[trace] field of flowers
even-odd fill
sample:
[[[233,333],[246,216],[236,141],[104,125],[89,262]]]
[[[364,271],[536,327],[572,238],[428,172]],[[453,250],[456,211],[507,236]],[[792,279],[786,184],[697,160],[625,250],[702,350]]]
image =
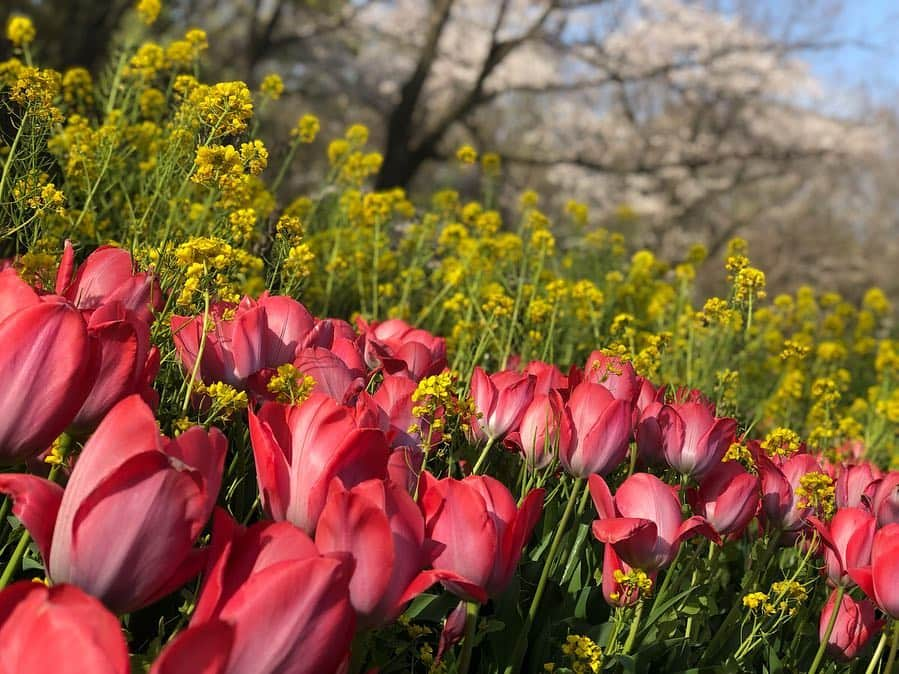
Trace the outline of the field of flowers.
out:
[[[573,202],[552,222],[533,191],[521,194],[516,208],[500,208],[501,158],[463,145],[447,172],[480,188],[476,201],[447,186],[414,204],[402,190],[375,192],[368,185],[382,162],[361,124],[324,143],[318,118],[306,114],[271,152],[259,138],[259,112],[279,99],[284,85],[272,74],[253,92],[242,82],[203,82],[199,65],[207,37],[199,28],[166,45],[145,41],[159,3],[143,0],[127,19],[129,37],[102,81],[77,67],[58,73],[35,62],[36,27],[18,16],[5,29],[17,56],[0,64],[3,148],[0,181],[0,466],[0,673],[267,674],[349,672],[893,672],[899,644],[899,357],[891,304],[878,288],[857,304],[809,287],[771,299],[742,239],[732,240],[724,264],[729,290],[723,297],[696,298],[692,282],[707,253],[698,245],[670,264],[593,225],[586,205]],[[311,194],[283,196],[285,180],[314,153],[327,152],[331,173]]]

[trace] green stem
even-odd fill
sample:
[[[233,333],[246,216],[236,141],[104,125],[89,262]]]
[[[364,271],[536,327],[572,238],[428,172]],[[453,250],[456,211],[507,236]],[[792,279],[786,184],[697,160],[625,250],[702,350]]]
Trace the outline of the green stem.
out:
[[[837,587],[837,592],[832,612],[824,635],[820,643],[812,664],[809,670],[808,674],[815,674],[822,660],[830,637],[834,628],[845,590],[842,584]]]
[[[189,406],[194,383],[198,374],[205,347],[207,331],[207,323],[209,315],[209,295],[208,292],[204,294],[204,307],[203,322],[201,328],[201,336],[195,362],[191,372],[182,406],[182,415],[186,413]]]
[[[640,601],[637,605],[635,614],[629,630],[628,636],[623,648],[622,654],[627,656],[634,644],[636,637],[644,606],[644,602]]]
[[[892,625],[892,630],[893,632],[890,649],[886,666],[884,670],[885,674],[889,674],[893,671],[893,667],[896,659],[897,651],[897,646],[899,646],[899,622],[894,621]]]
[[[27,547],[31,539],[30,532],[26,529],[22,534],[16,547],[9,561],[8,561],[0,578],[0,590],[4,589],[8,584],[13,575],[16,571]]]
[[[468,601],[466,609],[466,618],[464,640],[458,668],[457,670],[458,674],[467,674],[470,668],[480,604],[473,601]]]
[[[583,478],[578,478],[574,483],[561,519],[558,525],[543,567],[541,575],[524,624],[517,638],[510,663],[504,670],[504,674],[512,674],[520,671],[521,663],[526,651],[528,643],[528,635],[532,626],[545,590],[549,575],[562,538],[566,531],[567,525],[572,515],[584,482]]]
[[[882,636],[865,672],[865,674],[874,674],[875,670],[876,670],[885,649],[887,639],[889,630],[884,630]]]
[[[495,442],[495,437],[490,437],[481,452],[472,470],[472,475],[478,474],[483,465],[486,460],[489,451]]]
[[[22,136],[23,131],[28,114],[27,109],[21,120],[15,136],[10,147],[3,169],[2,175],[0,175],[0,203],[2,203],[3,199],[5,185],[14,160],[17,146]]]

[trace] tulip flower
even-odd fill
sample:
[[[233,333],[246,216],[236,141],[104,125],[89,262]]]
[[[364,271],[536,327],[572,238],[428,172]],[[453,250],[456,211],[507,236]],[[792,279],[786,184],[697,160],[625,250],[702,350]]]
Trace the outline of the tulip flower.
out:
[[[0,464],[16,464],[41,453],[69,426],[88,396],[96,377],[96,347],[89,339],[87,327],[79,311],[61,298],[54,296],[40,297],[9,268],[0,273],[0,376],[3,386],[0,420]]]
[[[868,462],[843,467],[838,474],[835,484],[835,496],[837,508],[860,508],[869,509],[871,501],[878,484],[878,480],[881,476],[880,471],[876,466]]]
[[[483,602],[488,597],[496,597],[504,591],[516,570],[522,551],[541,515],[544,493],[542,489],[531,490],[519,507],[507,488],[496,479],[485,476],[472,476],[459,480],[448,478],[437,480],[427,472],[422,475],[420,503],[426,522],[426,535],[444,547],[433,561],[434,569],[454,573],[459,579],[442,581],[445,587],[461,598]]]
[[[877,482],[871,498],[871,508],[877,520],[878,526],[885,526],[886,524],[899,522],[899,471],[890,471]]]
[[[183,674],[190,671],[208,674],[314,674],[339,671],[346,661],[355,626],[355,616],[349,600],[348,585],[354,564],[346,557],[322,556],[310,538],[289,523],[260,523],[244,530],[221,510],[215,515],[210,561],[190,627],[169,644],[154,664],[150,674]]]
[[[899,583],[895,582],[899,574],[899,523],[889,523],[875,533],[871,551],[871,562],[869,566],[852,568],[848,568],[849,575],[870,598],[886,613],[894,619],[899,619]]]
[[[532,361],[527,364],[523,370],[523,374],[532,375],[536,377],[534,395],[549,395],[552,390],[560,391],[568,388],[568,378],[561,372],[557,366],[548,364],[541,361]]]
[[[384,431],[392,447],[414,447],[420,444],[420,434],[408,432],[412,425],[425,426],[424,432],[427,433],[427,426],[425,421],[412,415],[413,404],[411,397],[418,386],[415,382],[403,376],[397,375],[386,375],[375,393],[370,397],[377,410],[378,426]]]
[[[336,401],[340,403],[347,403],[364,388],[366,383],[365,373],[361,359],[357,367],[350,367],[337,353],[321,347],[312,347],[299,350],[293,362],[298,371],[311,377],[315,382],[314,390],[327,394]]]
[[[257,301],[246,296],[237,307],[224,303],[217,303],[210,307],[209,318],[214,328],[206,334],[199,366],[199,378],[206,384],[220,381],[241,389],[247,388],[249,378],[265,369],[272,369],[293,361],[302,342],[313,327],[313,319],[304,306],[290,298],[265,294]],[[203,334],[204,314],[191,317],[173,315],[171,319],[172,338],[182,364],[188,373],[194,368]],[[233,318],[225,318],[225,314],[234,310]]]
[[[571,439],[566,443],[561,443],[559,449],[560,462],[571,475],[582,478],[592,474],[606,475],[616,468],[626,457],[632,430],[632,406],[630,402],[616,399],[604,386],[584,381],[575,387],[567,404],[561,423],[566,429],[563,436]]]
[[[88,323],[88,333],[99,345],[99,365],[96,380],[87,398],[72,423],[73,429],[92,430],[113,406],[128,395],[137,393],[154,409],[158,403],[158,395],[151,386],[159,367],[159,350],[150,344],[150,329],[148,324],[138,319],[137,314],[127,308],[119,301],[105,303],[91,313]]]
[[[721,537],[740,534],[757,513],[760,503],[759,478],[745,470],[738,461],[727,461],[713,468],[700,482],[698,489],[692,490],[688,495],[694,512],[704,517]]]
[[[634,605],[642,596],[650,591],[657,575],[655,571],[645,575],[645,581],[648,581],[648,587],[642,589],[634,583],[628,583],[628,575],[636,571],[622,560],[617,554],[613,546],[604,544],[602,572],[602,592],[607,603],[611,606],[621,607]],[[625,577],[625,582],[620,582],[618,573]]]
[[[388,374],[403,374],[416,381],[428,376],[439,374],[446,367],[446,344],[445,339],[437,337],[424,330],[414,328],[401,319],[392,319],[378,323],[368,324],[359,318],[359,327],[365,337],[364,353],[366,361],[371,368],[383,367]]]
[[[588,357],[583,380],[602,385],[617,399],[634,403],[641,390],[641,384],[631,363],[623,360],[616,356],[612,356],[596,350]]]
[[[856,601],[847,592],[842,597],[834,624],[827,642],[826,652],[832,657],[841,661],[848,661],[855,658],[882,626],[883,622],[875,618],[874,605],[866,599]],[[819,639],[823,641],[832,616],[836,599],[837,590],[833,590],[822,611],[819,624]]]
[[[665,463],[665,458],[662,445],[662,433],[658,417],[665,404],[661,401],[653,401],[646,404],[640,413],[635,426],[635,440],[637,445],[638,457],[647,465],[661,465]]]
[[[849,580],[848,569],[869,566],[876,522],[873,516],[859,508],[844,508],[837,511],[830,522],[826,524],[816,517],[810,516],[808,520],[818,532],[824,544],[824,555],[827,576],[835,585],[844,584]]]
[[[533,399],[536,377],[509,371],[487,375],[482,368],[476,366],[471,381],[471,394],[478,417],[472,419],[471,428],[476,438],[480,440],[486,439],[495,440],[518,428],[527,407]]]
[[[349,589],[351,602],[357,613],[361,629],[382,626],[394,620],[404,609],[407,602],[439,580],[464,580],[451,574],[422,570],[430,567],[436,549],[425,537],[424,519],[416,503],[402,487],[384,481],[372,480],[361,483],[347,492],[335,481],[319,520],[315,536],[315,544],[322,553],[345,552],[350,554],[356,563]]]
[[[806,519],[812,512],[812,508],[796,494],[801,478],[811,473],[821,472],[821,468],[815,457],[804,453],[795,454],[781,465],[775,464],[756,447],[755,452],[762,490],[762,508],[768,522],[773,526],[789,534],[797,532],[805,526]]]
[[[593,522],[593,534],[599,541],[612,546],[619,558],[632,567],[650,573],[665,567],[673,561],[682,540],[698,533],[716,541],[717,535],[705,518],[695,515],[683,521],[680,502],[676,490],[651,474],[635,473],[623,482],[613,498],[605,481],[599,475],[590,475],[588,485],[600,518]]]
[[[528,467],[532,469],[542,469],[551,463],[560,445],[569,445],[571,441],[572,425],[568,424],[562,425],[561,420],[565,408],[558,391],[552,390],[549,395],[536,395],[525,411],[517,432],[510,433],[506,440],[506,444],[518,448]]]
[[[74,270],[74,250],[67,240],[56,280],[56,293],[66,298],[78,308],[88,313],[92,312],[104,304],[112,302],[121,302],[126,309],[134,313],[137,319],[148,325],[153,322],[154,314],[162,310],[165,301],[155,275],[146,272],[134,273],[132,256],[126,250],[110,246],[102,246],[93,251],[78,268]]]
[[[42,674],[51,672],[57,674],[127,674],[131,672],[127,646],[118,620],[97,600],[74,586],[62,584],[50,587],[30,581],[20,581],[0,592],[0,641],[3,645],[0,655],[0,674]]]
[[[219,490],[226,448],[226,438],[216,429],[207,432],[196,426],[172,440],[160,435],[152,410],[136,395],[124,399],[109,412],[83,448],[64,492],[58,485],[33,475],[0,474],[0,491],[10,494],[16,502],[13,511],[29,530],[40,551],[53,583],[71,583],[100,599],[114,612],[127,613],[149,604],[176,589],[199,572],[204,556],[193,547],[212,511]]]
[[[733,418],[715,418],[709,408],[699,403],[664,405],[657,415],[661,436],[662,451],[668,464],[680,473],[700,479],[714,467],[719,464],[733,441],[737,423]]]
[[[301,405],[294,406],[271,402],[265,403],[257,413],[249,412],[250,438],[254,454],[261,502],[266,513],[276,521],[288,520],[311,535],[324,506],[331,481],[338,476],[346,489],[368,479],[385,479],[389,448],[383,432],[378,428],[358,428],[353,410],[338,403],[324,393],[314,392]]]

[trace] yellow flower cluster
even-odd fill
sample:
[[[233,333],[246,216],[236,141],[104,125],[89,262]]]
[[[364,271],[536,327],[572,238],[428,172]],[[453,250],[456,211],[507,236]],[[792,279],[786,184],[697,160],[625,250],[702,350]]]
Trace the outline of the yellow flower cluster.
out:
[[[33,42],[36,36],[36,30],[31,20],[27,17],[18,15],[14,15],[8,21],[6,28],[6,37],[15,47],[22,48],[26,47]]]
[[[307,399],[316,385],[315,381],[311,376],[303,374],[293,365],[288,363],[278,367],[276,375],[271,378],[267,385],[267,390],[275,395],[279,402],[298,405]]]
[[[829,520],[835,512],[835,490],[833,478],[824,473],[815,471],[802,476],[795,491],[796,503],[798,508],[810,508],[815,511],[818,516],[825,520]]]
[[[598,673],[601,669],[603,654],[599,646],[591,639],[584,635],[569,635],[561,648],[562,652],[570,658],[570,669],[576,674]]]

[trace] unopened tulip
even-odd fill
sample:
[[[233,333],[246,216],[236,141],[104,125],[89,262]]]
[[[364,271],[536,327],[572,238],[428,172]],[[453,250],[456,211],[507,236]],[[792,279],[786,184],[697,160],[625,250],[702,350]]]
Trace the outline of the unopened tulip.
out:
[[[720,536],[736,535],[741,533],[757,513],[760,503],[760,489],[758,477],[750,473],[737,461],[727,461],[712,469],[700,482],[698,489],[690,492],[690,502],[695,513],[706,518]]]
[[[392,621],[404,610],[406,603],[440,579],[454,579],[449,575],[423,569],[429,568],[436,549],[426,538],[424,518],[414,500],[402,487],[381,480],[371,480],[359,484],[347,492],[334,483],[319,520],[315,536],[315,544],[322,553],[345,552],[352,556],[355,566],[349,589],[351,602],[359,618],[360,628],[379,627]]]
[[[127,674],[131,671],[127,646],[118,620],[99,601],[72,585],[61,584],[50,587],[30,581],[20,581],[0,592],[0,643],[4,644],[0,652],[0,674]]]
[[[90,338],[81,313],[69,303],[56,296],[40,297],[11,270],[0,271],[0,359],[0,380],[3,384],[0,400],[0,464],[10,465],[21,462],[42,452],[69,426],[88,396],[96,377],[96,348]]]
[[[56,583],[71,583],[100,599],[113,611],[123,614],[145,606],[175,590],[199,572],[204,556],[192,547],[205,526],[218,495],[226,449],[226,438],[216,429],[207,432],[196,426],[171,441],[160,434],[152,410],[136,395],[124,399],[109,412],[83,448],[64,492],[58,485],[33,475],[0,474],[0,490],[11,495],[16,503],[13,510],[29,530],[43,557],[51,579]]]
[[[594,535],[599,541],[612,546],[619,557],[630,566],[649,573],[665,567],[673,561],[682,540],[697,533],[715,540],[717,535],[704,517],[693,516],[684,521],[681,512],[681,505],[675,489],[651,474],[635,473],[623,482],[613,498],[605,481],[599,475],[590,475],[589,480],[590,492],[599,515],[592,528]]]
[[[528,467],[532,469],[542,469],[551,463],[561,445],[568,445],[571,440],[572,427],[570,423],[562,424],[561,420],[564,413],[564,404],[561,397],[557,391],[551,390],[547,396],[542,394],[535,396],[523,415],[518,431],[510,434],[506,440],[506,444],[518,448]]]
[[[589,382],[603,385],[616,399],[623,400],[633,403],[640,393],[640,382],[632,364],[616,356],[612,356],[599,351],[595,351],[588,357],[583,379]]]
[[[570,440],[566,443],[561,443],[559,449],[560,461],[568,473],[577,477],[584,478],[592,474],[607,475],[626,459],[632,428],[632,403],[617,399],[603,386],[585,381],[575,387],[566,406],[566,413],[562,418],[562,425],[570,427]]]
[[[899,585],[896,581],[899,576],[899,523],[890,523],[877,531],[874,537],[871,553],[871,562],[869,566],[848,569],[850,576],[869,597],[886,613],[895,619],[899,619]]]
[[[832,657],[841,661],[849,661],[856,657],[868,643],[873,635],[878,632],[883,623],[875,618],[874,605],[866,599],[855,600],[846,592],[842,598],[832,630],[827,642],[826,652]],[[833,590],[821,613],[819,625],[819,641],[824,639],[833,613],[837,590]]]
[[[459,580],[447,580],[443,583],[449,590],[462,598],[483,601],[487,597],[495,597],[502,593],[515,573],[522,552],[542,512],[544,491],[540,489],[531,490],[519,507],[507,488],[496,479],[486,476],[473,476],[460,480],[449,478],[437,480],[425,472],[421,484],[420,503],[425,516],[427,537],[444,546],[433,562],[433,568],[458,575]]]
[[[261,502],[267,514],[276,521],[289,520],[311,535],[314,531],[332,480],[337,476],[347,489],[367,479],[385,479],[389,452],[388,443],[380,428],[358,428],[353,409],[341,405],[323,393],[313,392],[307,400],[298,406],[269,402],[264,404],[257,413],[249,412],[249,425]]]
[[[352,560],[345,557],[322,556],[307,535],[289,523],[260,523],[244,530],[222,511],[216,511],[210,562],[190,626],[163,651],[151,670],[151,674],[185,674],[190,671],[211,674],[315,674],[339,671],[346,661],[355,627],[355,616],[349,600],[348,586],[353,567]]]
[[[881,476],[880,471],[876,466],[868,462],[863,462],[855,465],[845,466],[840,470],[835,483],[835,496],[837,508],[859,508],[870,509],[870,504]]]
[[[886,524],[899,522],[899,471],[890,471],[877,482],[871,497],[871,508],[877,520],[878,526],[885,526]]]
[[[93,251],[78,268],[74,270],[74,250],[67,240],[56,280],[56,293],[65,297],[78,308],[88,313],[109,302],[121,302],[126,309],[134,313],[139,320],[149,325],[153,320],[155,314],[163,309],[164,299],[158,281],[153,274],[145,272],[135,272],[132,257],[126,250],[110,246],[102,246]]]
[[[471,423],[472,430],[478,439],[497,439],[518,428],[527,407],[533,399],[536,377],[506,370],[488,376],[481,367],[476,367],[471,379],[471,395],[478,415]]]
[[[837,511],[830,522],[826,524],[814,516],[809,516],[809,522],[816,528],[824,543],[823,550],[827,575],[834,584],[844,584],[849,580],[848,569],[868,566],[870,562],[872,546],[877,522],[873,516],[859,508],[842,508]]]
[[[662,451],[668,464],[680,473],[700,479],[712,469],[719,464],[733,441],[736,428],[736,420],[729,418],[716,418],[706,405],[695,403],[664,405],[657,415],[661,436]]]
[[[807,517],[812,513],[812,508],[796,492],[803,477],[811,473],[821,472],[821,467],[815,457],[805,453],[796,454],[778,466],[760,451],[756,451],[756,461],[761,479],[762,497],[762,508],[768,523],[774,527],[789,534],[797,532],[805,526]]]

